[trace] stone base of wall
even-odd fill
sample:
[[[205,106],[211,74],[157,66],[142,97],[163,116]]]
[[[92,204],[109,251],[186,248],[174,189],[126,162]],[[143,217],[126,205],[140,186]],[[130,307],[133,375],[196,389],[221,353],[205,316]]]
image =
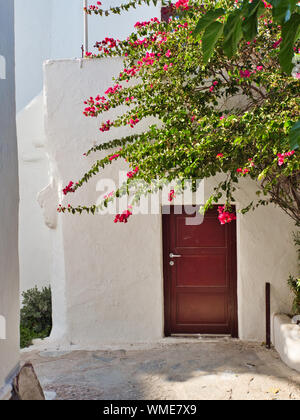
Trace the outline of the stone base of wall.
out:
[[[278,314],[274,316],[274,334],[273,339],[275,347],[281,358],[288,366],[300,372],[300,326],[291,323],[291,319],[286,315]]]

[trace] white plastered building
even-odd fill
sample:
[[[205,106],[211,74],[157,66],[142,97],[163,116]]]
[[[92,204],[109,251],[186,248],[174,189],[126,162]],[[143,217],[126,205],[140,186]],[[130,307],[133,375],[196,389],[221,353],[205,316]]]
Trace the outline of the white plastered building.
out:
[[[174,247],[164,244],[163,217],[161,213],[152,215],[134,215],[127,224],[114,224],[112,215],[99,216],[81,215],[58,215],[56,209],[58,204],[93,204],[98,197],[97,182],[101,179],[117,180],[119,169],[126,170],[126,164],[115,162],[73,195],[63,198],[62,189],[70,180],[77,181],[103,153],[98,153],[87,158],[82,155],[97,142],[125,135],[130,128],[114,129],[100,138],[98,119],[85,118],[82,114],[85,99],[103,92],[111,85],[111,77],[119,73],[123,62],[119,59],[46,61],[44,68],[45,76],[44,86],[46,145],[51,173],[48,186],[39,196],[45,219],[52,230],[53,248],[53,264],[52,281],[54,326],[51,339],[59,343],[73,344],[83,347],[128,343],[155,342],[162,339],[166,333],[192,331],[193,316],[203,317],[205,326],[200,332],[212,332],[209,326],[220,324],[235,300],[236,331],[234,335],[244,340],[265,341],[265,282],[271,282],[271,313],[290,312],[291,296],[286,283],[289,274],[297,271],[297,260],[292,238],[294,224],[280,209],[273,206],[263,207],[246,215],[237,214],[236,231],[232,232],[235,251],[223,252],[228,235],[225,227],[213,225],[215,230],[205,230],[203,243],[196,238],[197,246],[189,246],[188,231],[179,232],[183,225],[178,224]],[[180,289],[173,293],[176,301],[166,300],[166,286],[169,254],[179,250],[191,255],[193,247],[211,254],[208,266],[209,275],[218,283],[223,273],[227,280],[235,275],[236,282],[232,290],[234,297],[231,303],[224,297],[211,296],[212,310],[208,315],[202,314],[191,290]],[[247,205],[255,194],[256,186],[252,181],[243,180],[236,196],[237,211]],[[207,180],[204,184],[204,199],[209,196],[215,180]],[[214,261],[223,261],[227,268],[230,257],[231,272],[215,268]],[[166,328],[169,304],[175,324],[171,329]],[[178,274],[178,286],[194,286]],[[190,272],[191,278],[202,271],[200,265]],[[200,297],[201,290],[209,294],[210,285],[206,283],[206,289],[196,289]],[[142,121],[139,130],[144,130],[151,121]],[[176,273],[180,273],[180,265],[185,261],[177,259]],[[215,244],[209,239],[218,236]],[[113,111],[107,117],[113,120]],[[221,326],[217,331],[224,332]]]
[[[12,386],[12,381],[18,370],[19,360],[19,274],[18,251],[18,206],[19,202],[18,189],[18,168],[15,111],[14,30],[14,2],[10,0],[0,0],[0,7],[0,400],[10,398]]]
[[[52,258],[52,236],[43,220],[37,200],[37,195],[46,184],[49,177],[49,167],[45,147],[45,139],[43,99],[43,61],[49,59],[58,59],[68,57],[81,57],[81,47],[83,43],[83,0],[74,0],[65,2],[62,8],[62,0],[15,0],[16,60],[16,92],[17,124],[20,182],[20,220],[19,243],[20,267],[20,287],[21,293],[37,285],[39,289],[51,283],[52,266],[54,262]],[[105,17],[93,16],[89,17],[89,50],[95,42],[103,39],[107,36],[123,39],[131,33],[136,20],[146,20],[154,16],[159,16],[159,7],[150,6],[141,6],[138,10],[131,10],[126,15]],[[110,0],[106,5],[114,6],[119,4],[118,0]],[[34,258],[36,264],[31,264]]]

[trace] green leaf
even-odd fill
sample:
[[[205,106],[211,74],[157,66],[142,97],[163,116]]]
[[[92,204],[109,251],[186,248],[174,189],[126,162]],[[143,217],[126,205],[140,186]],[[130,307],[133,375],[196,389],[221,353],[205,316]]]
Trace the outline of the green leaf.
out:
[[[258,11],[262,3],[261,0],[255,0],[251,3],[249,3],[245,14],[245,19],[242,24],[242,28],[244,37],[246,41],[252,41],[255,37],[257,35],[258,29]]]
[[[224,27],[224,39],[223,48],[225,53],[229,58],[233,56],[237,51],[237,47],[240,40],[242,36],[242,23],[241,16],[242,18],[241,10],[237,10],[229,15],[229,16]]]
[[[290,18],[296,6],[297,1],[293,0],[273,0],[269,1],[272,6],[272,15],[275,22],[282,23],[287,22]]]
[[[225,10],[221,8],[214,10],[209,10],[205,15],[200,18],[193,33],[194,38],[199,38],[202,31],[205,29],[219,17],[224,15],[225,14]]]
[[[212,56],[215,46],[216,43],[222,34],[223,32],[223,24],[219,22],[212,22],[206,29],[202,38],[203,61],[206,65],[211,56]]]
[[[289,138],[290,144],[290,148],[291,150],[295,150],[299,148],[300,142],[300,120],[298,120],[292,127],[290,131]]]
[[[289,21],[283,24],[282,29],[282,41],[280,47],[279,59],[282,70],[287,73],[290,74],[293,68],[292,59],[294,55],[294,45],[299,36],[300,22],[300,16],[298,13],[294,13],[291,17]]]

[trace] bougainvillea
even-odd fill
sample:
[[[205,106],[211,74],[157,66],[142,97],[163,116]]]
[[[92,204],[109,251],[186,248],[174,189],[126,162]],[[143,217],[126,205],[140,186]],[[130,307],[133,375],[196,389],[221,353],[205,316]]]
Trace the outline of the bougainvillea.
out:
[[[86,155],[102,150],[112,150],[111,154],[95,163],[76,184],[69,184],[64,191],[74,192],[116,159],[124,159],[135,169],[129,172],[126,183],[117,191],[98,205],[69,207],[64,210],[73,213],[86,211],[94,213],[112,200],[125,194],[130,194],[132,182],[138,179],[145,181],[135,193],[132,205],[144,194],[152,192],[151,181],[161,179],[168,181],[190,179],[195,180],[208,178],[219,173],[224,173],[224,180],[218,184],[204,207],[204,211],[214,203],[223,201],[226,205],[219,207],[219,219],[222,224],[235,219],[231,207],[240,178],[249,177],[258,183],[257,199],[243,209],[242,213],[271,202],[277,204],[298,223],[300,222],[300,196],[299,185],[300,173],[299,150],[290,150],[288,135],[290,129],[299,118],[299,78],[281,72],[277,50],[280,45],[280,27],[273,23],[270,7],[263,7],[263,12],[260,16],[257,36],[252,42],[241,40],[238,52],[230,59],[224,54],[222,37],[215,39],[205,35],[200,39],[194,39],[193,34],[200,15],[204,17],[215,4],[211,0],[204,4],[190,0],[178,2],[170,7],[173,14],[167,21],[160,21],[157,17],[145,22],[137,22],[133,33],[125,40],[121,41],[108,38],[95,44],[96,52],[89,55],[87,59],[118,56],[124,58],[124,69],[105,92],[101,92],[85,101],[83,111],[87,117],[100,117],[99,126],[102,136],[113,127],[127,126],[134,127],[147,117],[156,117],[161,123],[153,124],[140,134],[133,134],[107,142],[103,141],[89,150]],[[126,104],[127,112],[122,113],[112,121],[105,119],[105,112]],[[207,61],[201,45],[212,41],[216,53]],[[220,6],[235,11],[236,1],[219,1]],[[115,219],[126,223],[133,210],[129,209]],[[224,17],[215,17],[215,27],[222,24]],[[88,13],[101,14],[98,9],[89,7]],[[169,197],[173,199],[176,192],[172,190]],[[299,45],[293,46],[297,54]]]

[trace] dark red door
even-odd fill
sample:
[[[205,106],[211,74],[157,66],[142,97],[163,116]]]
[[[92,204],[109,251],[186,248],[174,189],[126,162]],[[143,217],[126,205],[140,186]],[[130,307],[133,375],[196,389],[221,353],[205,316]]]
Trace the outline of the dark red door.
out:
[[[182,207],[182,214],[178,214],[179,207],[171,206],[171,214],[163,216],[164,257],[165,335],[184,333],[211,334],[230,334],[234,337],[238,336],[237,319],[236,240],[236,222],[224,225],[218,223],[217,206],[207,212],[202,224],[196,225],[190,225],[186,223],[187,218],[193,216],[186,214]]]

